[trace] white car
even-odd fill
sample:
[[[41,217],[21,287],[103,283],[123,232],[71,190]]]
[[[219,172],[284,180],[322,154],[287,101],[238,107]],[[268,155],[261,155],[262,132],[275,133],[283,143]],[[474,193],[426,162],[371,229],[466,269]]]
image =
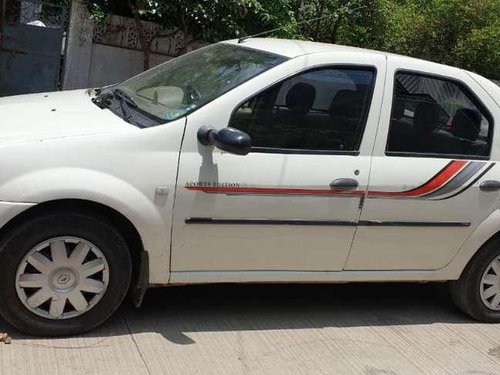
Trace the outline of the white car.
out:
[[[373,51],[310,42],[252,38],[214,44],[165,63],[120,84],[97,90],[28,95],[0,99],[0,285],[0,312],[7,322],[29,334],[54,336],[79,333],[97,327],[113,313],[130,290],[138,306],[148,286],[203,283],[397,281],[450,281],[452,296],[459,308],[480,321],[500,322],[500,168],[496,165],[500,152],[500,87],[477,74],[425,61]]]

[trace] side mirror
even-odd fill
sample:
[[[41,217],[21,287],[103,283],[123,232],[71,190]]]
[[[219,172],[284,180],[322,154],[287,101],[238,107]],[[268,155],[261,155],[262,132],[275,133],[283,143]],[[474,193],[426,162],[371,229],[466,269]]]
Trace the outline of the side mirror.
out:
[[[206,146],[213,145],[222,150],[233,154],[242,155],[247,155],[251,149],[251,139],[249,135],[237,129],[229,127],[220,130],[207,126],[202,126],[198,131],[197,136],[198,140],[201,144]]]

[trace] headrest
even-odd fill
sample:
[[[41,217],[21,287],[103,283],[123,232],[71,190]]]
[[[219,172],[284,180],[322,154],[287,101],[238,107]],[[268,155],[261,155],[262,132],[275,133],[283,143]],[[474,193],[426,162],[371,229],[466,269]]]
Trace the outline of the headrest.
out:
[[[482,115],[478,111],[471,109],[467,109],[465,108],[457,110],[453,119],[452,124],[452,132],[454,136],[472,141],[476,140],[478,135],[480,131]]]
[[[440,107],[436,103],[430,102],[420,102],[417,106],[415,110],[414,117],[414,122],[415,126],[418,130],[427,131],[432,131],[436,129],[439,123]]]
[[[360,112],[362,109],[363,102],[362,93],[358,93],[357,91],[347,90],[339,90],[336,94],[332,100],[330,106],[330,114],[333,116],[347,116],[356,118],[360,116]]]
[[[286,106],[292,111],[296,114],[300,115],[304,115],[308,113],[312,107],[316,97],[316,92],[315,88],[311,85],[303,82],[299,82],[290,88],[286,97]]]

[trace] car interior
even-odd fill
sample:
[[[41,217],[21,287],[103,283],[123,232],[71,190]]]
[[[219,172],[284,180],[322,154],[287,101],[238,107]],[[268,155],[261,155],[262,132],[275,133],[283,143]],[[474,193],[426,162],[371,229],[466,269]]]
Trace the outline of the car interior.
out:
[[[446,83],[436,88],[428,84],[410,85],[411,80],[405,75],[397,75],[387,151],[392,152],[435,154],[468,155],[487,156],[489,152],[488,143],[488,133],[489,123],[487,119],[474,104],[455,84]]]
[[[296,149],[305,150],[343,150],[347,151],[356,150],[362,133],[371,97],[371,84],[357,83],[344,77],[342,80],[332,81],[319,80],[319,76],[298,76],[276,85],[245,103],[236,111],[231,120],[231,126],[246,132],[252,137],[252,146],[261,148]]]

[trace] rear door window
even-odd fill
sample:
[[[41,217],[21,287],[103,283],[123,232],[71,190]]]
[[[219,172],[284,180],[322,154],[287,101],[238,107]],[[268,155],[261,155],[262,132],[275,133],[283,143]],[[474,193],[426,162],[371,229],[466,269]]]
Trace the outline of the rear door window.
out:
[[[396,75],[389,133],[386,155],[423,155],[441,157],[486,158],[490,153],[493,130],[493,121],[491,116],[484,106],[463,83],[437,77],[399,71]]]

